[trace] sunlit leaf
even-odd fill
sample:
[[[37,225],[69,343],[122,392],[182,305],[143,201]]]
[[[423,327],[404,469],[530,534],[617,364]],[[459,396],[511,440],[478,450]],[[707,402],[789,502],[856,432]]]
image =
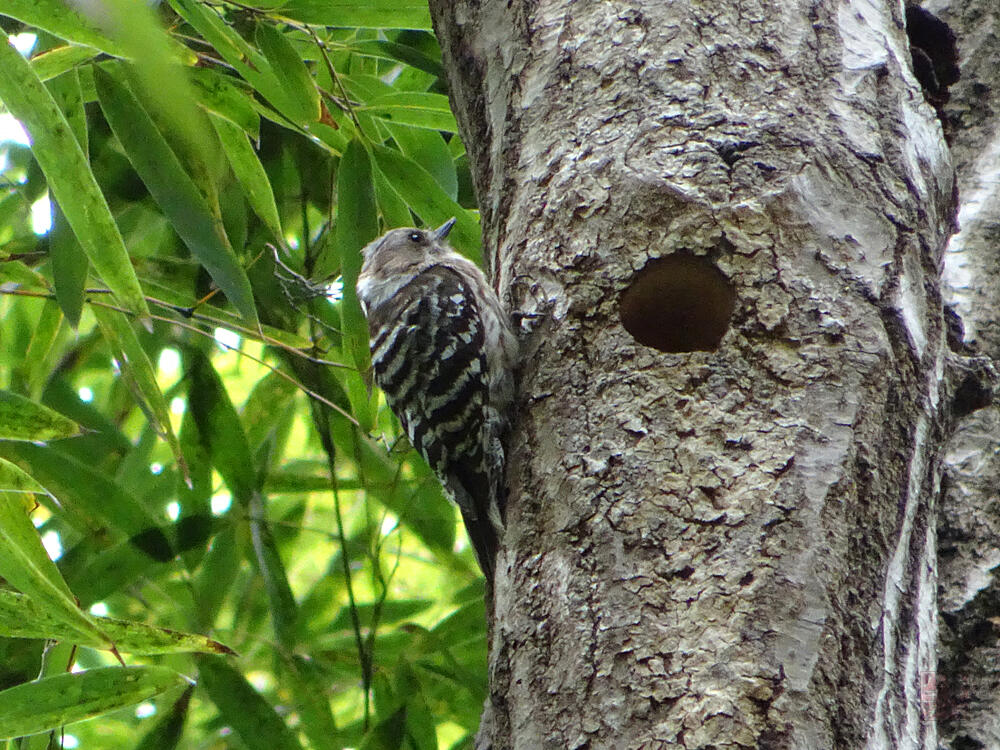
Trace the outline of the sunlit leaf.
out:
[[[0,459],[0,576],[20,591],[44,606],[47,613],[72,632],[78,631],[105,645],[110,645],[110,640],[90,616],[78,607],[72,593],[46,552],[28,514],[31,505],[29,493],[37,486],[37,482],[17,467]]]
[[[290,0],[281,6],[277,13],[281,16],[312,24],[341,27],[432,29],[427,3],[414,0],[370,0],[364,3],[339,0]]]
[[[113,642],[119,652],[145,655],[194,652],[221,654],[233,654],[232,650],[218,641],[199,635],[156,627],[140,622],[132,622],[110,618],[93,616],[92,620],[95,626]],[[83,633],[66,625],[64,621],[52,615],[50,611],[31,598],[11,591],[0,589],[0,636],[15,638],[37,638],[68,641],[98,649],[107,648],[109,642],[93,633]]]
[[[49,187],[65,214],[81,245],[100,276],[124,307],[148,321],[149,311],[120,234],[83,152],[61,110],[28,63],[10,44],[5,34],[0,29],[0,98],[11,113],[22,122],[32,139],[32,152],[46,176]]]
[[[357,108],[358,112],[374,114],[396,123],[438,131],[457,132],[457,125],[449,107],[447,95],[422,92],[399,92],[378,97]]]
[[[65,0],[5,0],[1,9],[3,14],[49,32],[56,36],[71,42],[93,48],[114,56],[125,56],[125,51],[121,45],[110,38],[95,23]]]
[[[137,666],[133,667],[107,667],[53,676],[0,691],[0,740],[49,731],[71,723],[95,717],[136,704],[172,689],[187,684],[187,680],[175,671],[160,666]]]

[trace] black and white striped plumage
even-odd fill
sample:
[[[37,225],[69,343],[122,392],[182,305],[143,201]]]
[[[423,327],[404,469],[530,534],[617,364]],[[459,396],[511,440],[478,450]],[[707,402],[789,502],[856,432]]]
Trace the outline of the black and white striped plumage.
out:
[[[512,369],[516,344],[503,308],[479,267],[447,246],[446,239],[455,219],[436,230],[394,229],[362,249],[364,261],[357,283],[357,294],[368,320],[374,377],[414,445],[440,479],[448,495],[458,504],[477,558],[488,580],[492,578],[498,536],[503,530],[504,476],[504,450],[502,441],[512,396]]]

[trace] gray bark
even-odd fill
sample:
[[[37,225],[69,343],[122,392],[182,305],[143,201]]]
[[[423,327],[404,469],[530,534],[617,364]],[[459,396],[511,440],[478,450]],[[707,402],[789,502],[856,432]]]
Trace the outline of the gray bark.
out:
[[[900,6],[883,1],[629,3],[622,0],[430,0],[460,126],[470,155],[482,213],[485,252],[513,309],[542,314],[538,328],[529,336],[510,462],[506,549],[498,562],[490,661],[491,698],[478,745],[497,748],[935,748],[933,693],[937,636],[935,506],[946,405],[946,341],[938,279],[942,252],[952,225],[952,169],[939,125],[911,72]],[[620,324],[620,296],[650,259],[679,254],[702,256],[723,272],[737,294],[730,327],[715,351],[667,353],[638,344]],[[687,325],[668,305],[659,322],[666,326]]]
[[[967,361],[960,385],[960,414],[944,455],[945,471],[939,518],[941,641],[939,693],[939,721],[942,745],[957,750],[1000,749],[1000,590],[995,571],[1000,563],[1000,506],[997,502],[997,489],[1000,485],[1000,461],[996,449],[1000,428],[1000,409],[995,405],[996,363],[1000,354],[1000,275],[1000,151],[997,140],[1000,124],[1000,8],[994,0],[933,1],[923,5],[949,24],[959,42],[961,76],[945,109],[949,124],[960,199],[959,215],[960,231],[949,244],[944,271],[945,297],[962,323],[962,348]]]

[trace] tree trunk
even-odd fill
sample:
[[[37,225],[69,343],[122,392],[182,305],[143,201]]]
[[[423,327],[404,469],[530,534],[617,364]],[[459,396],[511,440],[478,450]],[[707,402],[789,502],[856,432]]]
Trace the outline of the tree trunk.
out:
[[[1000,117],[1000,6],[993,0],[937,1],[926,5],[947,22],[958,41],[962,71],[945,108],[959,187],[961,231],[950,242],[945,264],[945,298],[962,324],[961,344],[968,363],[958,387],[956,428],[944,454],[945,473],[939,518],[940,596],[942,648],[938,688],[941,743],[955,750],[1000,749],[1000,609],[1000,584],[994,575],[1000,560],[1000,506],[997,502],[997,488],[1000,484],[1000,457],[996,448],[1000,427],[1000,410],[995,402],[997,362],[1000,357],[1000,291],[1000,150],[997,145]]]
[[[948,400],[947,346],[938,277],[943,248],[952,227],[952,171],[940,126],[913,75],[901,10],[895,2],[646,3],[603,0],[430,0],[481,207],[485,254],[512,309],[541,315],[526,336],[518,415],[511,440],[506,549],[498,563],[490,662],[491,695],[478,745],[496,748],[936,748],[933,696],[937,638],[935,501]]]

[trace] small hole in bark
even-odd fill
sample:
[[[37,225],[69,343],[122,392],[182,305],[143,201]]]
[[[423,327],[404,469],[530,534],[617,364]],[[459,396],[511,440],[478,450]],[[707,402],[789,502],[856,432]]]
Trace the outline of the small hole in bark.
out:
[[[716,266],[704,257],[677,254],[651,260],[636,276],[620,299],[620,314],[622,325],[639,343],[667,352],[711,351],[716,349],[728,327],[735,302],[735,293],[729,281]]]

